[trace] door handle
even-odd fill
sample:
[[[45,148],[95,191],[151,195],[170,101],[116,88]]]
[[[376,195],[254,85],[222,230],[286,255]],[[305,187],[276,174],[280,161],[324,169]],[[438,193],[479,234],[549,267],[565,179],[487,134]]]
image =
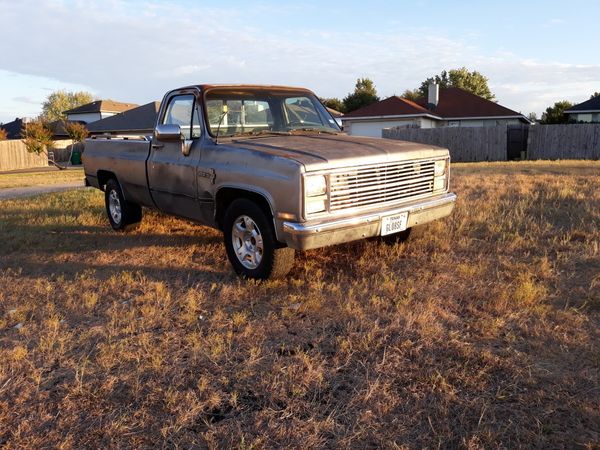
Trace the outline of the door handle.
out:
[[[152,148],[154,149],[158,149],[164,147],[164,144],[152,144]]]

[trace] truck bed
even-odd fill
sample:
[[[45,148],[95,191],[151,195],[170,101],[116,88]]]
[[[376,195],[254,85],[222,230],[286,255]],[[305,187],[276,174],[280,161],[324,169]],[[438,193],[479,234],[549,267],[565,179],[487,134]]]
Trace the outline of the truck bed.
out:
[[[86,140],[85,149],[83,154],[85,174],[88,184],[101,189],[112,173],[119,180],[125,199],[146,206],[153,206],[153,201],[148,188],[146,166],[150,153],[151,139],[142,136],[134,138],[124,137],[113,137],[109,138],[97,137]]]

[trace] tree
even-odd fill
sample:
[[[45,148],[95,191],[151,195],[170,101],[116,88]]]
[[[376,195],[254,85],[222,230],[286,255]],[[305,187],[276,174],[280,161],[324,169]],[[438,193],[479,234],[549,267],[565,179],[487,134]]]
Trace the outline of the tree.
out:
[[[540,123],[545,124],[563,124],[568,123],[568,118],[563,112],[573,106],[571,102],[564,100],[557,102],[552,106],[548,107],[542,115]]]
[[[414,102],[423,97],[420,90],[418,89],[414,89],[412,90],[406,89],[402,95],[402,98],[413,101]]]
[[[536,123],[538,121],[537,114],[536,112],[530,112],[527,117],[532,123]]]
[[[0,128],[0,141],[2,141],[7,140],[8,136],[6,130],[2,128]]]
[[[76,122],[63,121],[63,126],[69,138],[75,143],[83,142],[89,133],[85,125],[80,123]]]
[[[462,89],[489,100],[494,101],[496,97],[491,91],[488,85],[488,78],[476,71],[470,71],[465,67],[457,69],[453,69],[449,71],[443,71],[438,75],[428,78],[422,82],[419,89],[420,95],[425,98],[428,96],[428,88],[430,83],[435,82],[442,88],[454,87]]]
[[[590,99],[597,98],[595,97],[600,97],[600,92],[593,92],[595,93],[591,95]]]
[[[53,134],[48,122],[38,118],[23,125],[21,134],[23,137],[23,141],[28,152],[38,154],[47,152],[48,148],[52,147],[54,143]]]
[[[345,108],[343,101],[337,98],[320,98],[321,103],[325,106],[327,107],[343,113]]]
[[[75,108],[94,101],[94,97],[91,93],[83,91],[74,92],[59,90],[50,94],[42,106],[42,112],[41,116],[43,120],[49,122],[66,119],[65,111]]]
[[[343,100],[344,108],[347,113],[369,105],[378,102],[379,100],[373,81],[367,78],[361,78],[357,80],[354,91],[346,96]]]
[[[54,145],[53,132],[48,122],[40,118],[38,118],[25,124],[24,123],[21,134],[24,138],[22,140],[26,147],[27,151],[39,154],[43,153],[48,154],[48,150]],[[49,161],[60,169],[66,168],[53,161]]]

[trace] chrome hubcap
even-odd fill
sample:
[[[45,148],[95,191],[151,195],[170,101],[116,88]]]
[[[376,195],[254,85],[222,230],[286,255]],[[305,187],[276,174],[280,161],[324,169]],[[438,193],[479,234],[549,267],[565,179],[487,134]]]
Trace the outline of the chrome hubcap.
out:
[[[121,222],[122,215],[121,208],[120,200],[118,194],[115,190],[111,190],[109,194],[109,211],[112,218],[115,223],[118,224]]]
[[[256,223],[248,216],[242,215],[234,221],[232,229],[232,240],[233,248],[240,263],[245,267],[249,269],[256,269],[260,264],[262,260],[264,248],[262,235]]]

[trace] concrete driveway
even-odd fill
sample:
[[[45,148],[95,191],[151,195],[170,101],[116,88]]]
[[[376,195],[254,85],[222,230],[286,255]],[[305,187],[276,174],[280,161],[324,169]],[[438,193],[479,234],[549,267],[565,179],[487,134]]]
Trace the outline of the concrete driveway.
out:
[[[67,191],[70,190],[86,188],[83,181],[76,181],[65,183],[48,185],[23,187],[0,189],[0,200],[20,198],[33,196],[42,194]]]

